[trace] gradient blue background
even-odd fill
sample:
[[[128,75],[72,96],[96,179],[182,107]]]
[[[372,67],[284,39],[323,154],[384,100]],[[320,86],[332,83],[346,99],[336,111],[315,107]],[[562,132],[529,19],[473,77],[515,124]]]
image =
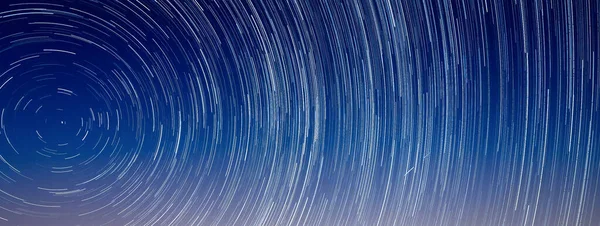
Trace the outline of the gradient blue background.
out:
[[[599,115],[599,56],[600,8],[595,1],[160,1],[1,1],[0,6],[0,225],[530,225],[598,225],[600,157]]]

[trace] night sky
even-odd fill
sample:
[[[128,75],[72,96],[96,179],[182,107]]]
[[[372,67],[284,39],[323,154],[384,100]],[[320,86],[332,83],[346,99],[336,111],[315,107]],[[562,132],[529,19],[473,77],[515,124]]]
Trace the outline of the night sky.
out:
[[[600,225],[600,3],[596,0],[251,0],[1,0],[0,13],[0,225],[321,225],[475,225]]]

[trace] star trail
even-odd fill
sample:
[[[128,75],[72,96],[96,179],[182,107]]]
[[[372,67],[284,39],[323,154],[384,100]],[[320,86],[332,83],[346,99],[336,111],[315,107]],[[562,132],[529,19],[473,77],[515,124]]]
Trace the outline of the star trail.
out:
[[[600,2],[593,0],[419,0],[110,0],[2,0],[0,8],[0,225],[409,225],[600,225],[600,53]]]

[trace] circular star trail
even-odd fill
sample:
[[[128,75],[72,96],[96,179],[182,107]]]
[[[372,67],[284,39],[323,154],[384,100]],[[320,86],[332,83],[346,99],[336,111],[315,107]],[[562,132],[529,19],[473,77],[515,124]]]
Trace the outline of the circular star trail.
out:
[[[351,0],[345,1],[217,1],[191,0],[123,1],[65,0],[15,1],[0,2],[0,225],[596,225],[600,220],[600,122],[600,61],[600,7],[596,1],[434,1]]]

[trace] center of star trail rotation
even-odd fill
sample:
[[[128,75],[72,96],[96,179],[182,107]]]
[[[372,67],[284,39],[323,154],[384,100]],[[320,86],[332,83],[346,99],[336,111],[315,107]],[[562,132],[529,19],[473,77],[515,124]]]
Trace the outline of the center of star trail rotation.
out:
[[[461,1],[425,0],[421,1],[365,0],[322,1],[158,0],[117,1],[73,0],[0,1],[0,225],[597,225],[600,220],[600,148],[599,79],[600,9],[597,1]]]

